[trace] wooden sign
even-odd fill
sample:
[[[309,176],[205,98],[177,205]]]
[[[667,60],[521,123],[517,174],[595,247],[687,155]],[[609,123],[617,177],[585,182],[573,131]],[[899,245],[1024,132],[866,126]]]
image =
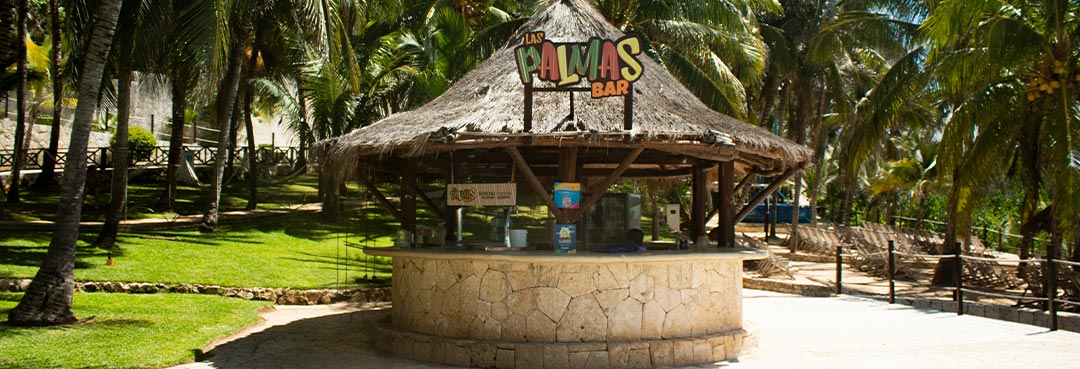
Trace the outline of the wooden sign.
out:
[[[592,98],[615,96],[625,96],[631,94],[632,84],[642,76],[644,70],[642,62],[638,58],[642,51],[642,41],[636,36],[626,36],[616,40],[611,40],[593,37],[587,42],[556,43],[545,38],[544,32],[530,32],[525,35],[524,43],[515,49],[519,76],[523,84],[531,86],[534,76],[540,80],[554,83],[560,88],[576,85],[585,80],[589,85]]]
[[[516,183],[486,183],[484,184],[451,184],[447,185],[447,206],[511,206],[516,205]]]

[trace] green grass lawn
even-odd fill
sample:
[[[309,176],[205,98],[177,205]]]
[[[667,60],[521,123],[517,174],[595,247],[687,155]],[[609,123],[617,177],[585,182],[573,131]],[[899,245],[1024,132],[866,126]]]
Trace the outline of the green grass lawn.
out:
[[[129,184],[127,219],[158,218],[166,218],[181,215],[201,214],[205,211],[206,191],[196,187],[182,185],[178,186],[174,212],[162,213],[158,211],[158,202],[164,187],[163,179],[155,175],[141,175],[133,178]],[[272,209],[317,201],[318,187],[318,175],[305,175],[288,179],[260,180],[257,189],[258,207],[262,209]],[[57,204],[59,200],[59,189],[36,191],[27,189],[23,191],[22,203],[15,206],[5,205],[5,210],[0,219],[25,221],[32,220],[54,220],[57,212]],[[246,208],[248,193],[247,182],[240,178],[229,183],[223,190],[221,201],[222,211],[239,210]],[[101,184],[99,198],[89,194],[84,201],[83,221],[103,221],[110,200],[108,182]]]
[[[192,361],[195,351],[216,337],[228,335],[257,320],[256,311],[270,303],[212,296],[167,294],[151,295],[138,295],[87,293],[77,293],[74,299],[74,311],[81,321],[72,325],[47,328],[18,328],[0,324],[0,367],[13,369],[74,368],[153,368],[169,366]],[[0,293],[0,317],[6,318],[7,312],[16,305],[22,294]]]
[[[359,246],[391,246],[396,223],[391,223],[384,212],[373,208],[366,215],[357,211],[351,212],[355,217],[335,223],[324,220],[316,213],[302,213],[254,219],[250,223],[221,225],[215,233],[201,234],[193,229],[129,233],[121,233],[114,256],[115,265],[106,266],[107,251],[90,246],[97,233],[87,233],[80,236],[77,255],[75,276],[77,280],[215,284],[223,286],[317,288],[354,286],[356,277],[374,272],[382,279],[390,278],[388,260],[381,258],[372,262],[363,258]],[[0,235],[0,277],[33,277],[45,254],[51,234],[47,232],[21,232]]]

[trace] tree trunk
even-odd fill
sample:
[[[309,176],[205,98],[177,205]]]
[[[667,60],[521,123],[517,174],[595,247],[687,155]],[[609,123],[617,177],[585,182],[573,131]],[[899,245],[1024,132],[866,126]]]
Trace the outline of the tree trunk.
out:
[[[17,102],[16,113],[16,127],[14,139],[14,157],[9,178],[10,188],[7,194],[7,203],[12,204],[20,203],[21,170],[25,160],[25,149],[24,145],[26,126],[26,97],[27,69],[26,30],[28,14],[27,0],[18,0],[17,10],[18,14],[16,40],[18,40],[16,70],[16,98]]]
[[[49,145],[43,160],[41,171],[34,184],[34,189],[47,189],[55,186],[55,168],[57,163],[63,106],[63,82],[61,78],[60,51],[62,47],[61,42],[59,6],[59,0],[49,0],[50,14],[50,31],[52,42],[52,48],[50,54],[50,72],[53,84],[53,118],[50,133]]]
[[[248,210],[254,210],[257,206],[257,181],[258,177],[257,154],[255,142],[251,109],[252,99],[252,88],[247,88],[244,100],[244,119],[247,133],[247,153],[249,168],[248,172],[249,198],[246,208]]]
[[[956,252],[957,236],[956,224],[957,220],[956,207],[951,199],[947,211],[947,223],[946,221],[943,243],[934,251],[938,254],[946,254],[951,255]],[[940,258],[930,283],[941,286],[955,286],[957,282],[955,276],[959,263],[953,258]],[[953,193],[949,198],[953,198],[957,195]]]
[[[307,122],[307,103],[301,86],[302,80],[300,77],[296,77],[297,92],[296,92],[299,114],[300,124],[298,157],[294,171],[304,170],[306,173],[307,161],[307,153],[309,138],[311,134]]]
[[[133,64],[127,61],[132,59],[135,30],[133,28],[138,23],[137,16],[141,0],[126,0],[121,13],[120,24],[121,29],[118,48],[120,69],[117,77],[117,127],[114,135],[113,156],[113,172],[111,178],[110,198],[111,204],[95,244],[99,249],[111,249],[115,243],[118,233],[120,222],[125,216],[130,158],[129,135],[129,130],[131,111],[131,89],[133,73]]]
[[[217,99],[217,119],[220,129],[216,155],[208,198],[208,207],[199,227],[200,232],[213,232],[218,223],[219,207],[224,174],[225,159],[229,150],[229,133],[232,129],[233,114],[241,75],[241,64],[249,32],[251,9],[241,9],[242,13],[238,28],[234,35],[229,57],[229,65],[225,77],[222,81]]]
[[[183,66],[174,66],[170,82],[172,95],[172,117],[166,176],[166,186],[159,202],[160,210],[164,212],[171,212],[175,201],[179,167],[182,159],[183,137],[186,115],[185,115],[187,95],[186,80],[187,76],[181,72]]]
[[[61,194],[55,226],[45,259],[19,304],[9,312],[8,323],[19,326],[36,326],[74,323],[77,319],[71,309],[74,290],[74,267],[76,244],[82,208],[81,198],[86,177],[86,162],[82,160],[73,160],[65,166],[67,174],[63,176]],[[92,119],[105,66],[121,4],[121,0],[99,0],[94,13],[96,20],[91,27],[89,41],[79,85],[79,95],[68,153],[73,159],[85,157]]]

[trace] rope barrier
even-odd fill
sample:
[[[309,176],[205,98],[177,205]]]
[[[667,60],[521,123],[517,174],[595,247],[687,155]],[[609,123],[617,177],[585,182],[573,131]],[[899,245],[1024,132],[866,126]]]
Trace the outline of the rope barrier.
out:
[[[979,257],[975,256],[963,255],[962,258],[966,260],[984,261],[991,262],[1017,262],[1017,260],[1001,259],[997,258]]]
[[[1080,266],[1080,262],[1076,262],[1063,260],[1059,260],[1055,259],[1054,262],[1058,264],[1073,266]]]
[[[931,258],[955,258],[955,255],[947,254],[942,254],[938,255],[932,254],[915,254],[898,252],[894,252],[894,254],[904,256],[914,257]]]
[[[1043,301],[1048,301],[1048,298],[1042,297],[1027,297],[1011,295],[994,293],[975,290],[964,288],[961,290],[967,293],[972,293],[978,295],[993,297],[1006,298],[1020,300]]]
[[[1054,301],[1059,302],[1065,304],[1076,306],[1080,306],[1080,302],[1068,300],[1056,300]]]

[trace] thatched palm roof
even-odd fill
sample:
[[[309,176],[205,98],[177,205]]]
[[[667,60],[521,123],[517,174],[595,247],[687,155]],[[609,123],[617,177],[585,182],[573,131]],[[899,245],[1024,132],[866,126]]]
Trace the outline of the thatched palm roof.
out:
[[[420,108],[394,115],[338,138],[322,142],[319,146],[331,171],[341,177],[352,177],[357,162],[392,156],[418,157],[434,153],[479,148],[497,148],[503,146],[535,147],[576,145],[584,147],[631,148],[640,147],[708,160],[735,160],[741,170],[774,173],[808,165],[813,150],[778,137],[763,129],[711,110],[657,63],[643,54],[644,75],[634,84],[633,131],[623,131],[623,97],[593,99],[585,92],[576,95],[574,120],[567,120],[571,102],[567,92],[535,93],[532,132],[523,132],[523,87],[516,68],[514,48],[521,43],[526,32],[544,31],[547,38],[557,42],[583,42],[594,36],[616,40],[624,34],[611,24],[586,0],[558,0],[521,27],[505,46],[450,87],[444,94]]]

